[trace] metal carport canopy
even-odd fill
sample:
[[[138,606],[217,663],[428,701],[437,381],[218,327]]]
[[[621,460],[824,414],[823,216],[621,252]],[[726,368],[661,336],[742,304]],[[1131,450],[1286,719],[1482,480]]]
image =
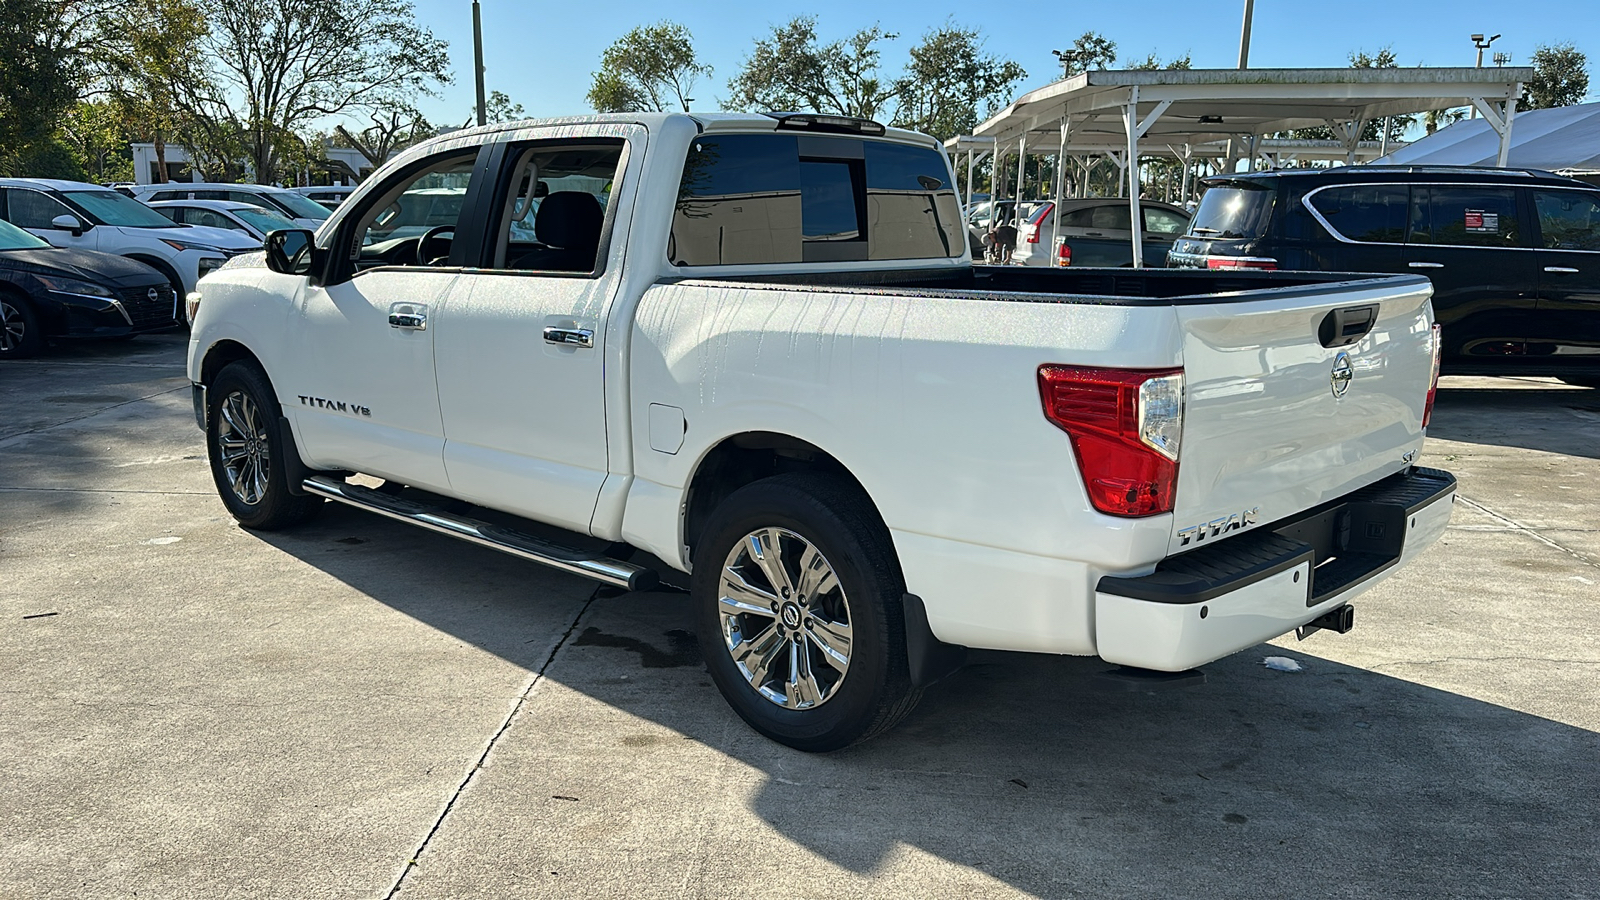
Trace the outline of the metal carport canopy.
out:
[[[1518,97],[1535,72],[1529,67],[1466,68],[1411,68],[1120,70],[1089,71],[1030,92],[976,128],[973,136],[991,139],[998,155],[1018,154],[1019,170],[1032,144],[1047,154],[1098,149],[1125,153],[1129,200],[1132,213],[1134,266],[1143,266],[1137,159],[1146,145],[1176,153],[1174,148],[1261,135],[1324,124],[1349,148],[1352,163],[1362,128],[1372,119],[1464,105],[1474,106],[1501,138],[1500,165],[1504,164]],[[1061,192],[1063,166],[1057,166],[1057,198]]]

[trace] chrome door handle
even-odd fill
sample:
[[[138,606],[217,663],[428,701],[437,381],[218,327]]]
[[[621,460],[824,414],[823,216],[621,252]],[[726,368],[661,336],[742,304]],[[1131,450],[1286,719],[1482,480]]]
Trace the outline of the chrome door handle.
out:
[[[593,331],[589,329],[546,327],[543,331],[543,338],[547,343],[588,348],[593,348]]]
[[[1547,273],[1566,274],[1577,274],[1581,271],[1576,268],[1557,266],[1546,266],[1542,270]]]
[[[388,320],[391,327],[421,331],[426,330],[427,316],[420,313],[389,313]]]
[[[1443,264],[1432,262],[1413,261],[1408,263],[1409,267],[1414,268],[1444,268]]]

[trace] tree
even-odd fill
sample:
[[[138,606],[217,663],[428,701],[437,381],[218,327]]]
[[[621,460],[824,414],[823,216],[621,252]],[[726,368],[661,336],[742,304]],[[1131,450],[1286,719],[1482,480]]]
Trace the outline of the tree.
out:
[[[879,117],[885,103],[896,95],[897,87],[879,77],[880,42],[898,37],[875,24],[844,39],[822,45],[817,38],[815,17],[802,16],[774,29],[769,37],[759,41],[737,75],[728,83],[733,95],[728,101],[730,108],[754,111],[804,111],[872,119]]]
[[[516,121],[528,117],[524,108],[520,103],[513,103],[508,95],[498,90],[491,90],[486,100],[486,123],[502,123]]]
[[[1399,115],[1364,122],[1359,141],[1380,141],[1387,127],[1390,142],[1402,140],[1405,131],[1417,120],[1413,115]],[[1352,50],[1348,56],[1350,67],[1355,69],[1398,68],[1397,56],[1391,47],[1384,46],[1375,53],[1369,53],[1363,49]],[[1311,140],[1335,140],[1336,136],[1332,129],[1326,126],[1314,126],[1290,131],[1287,136],[1298,139]]]
[[[1088,31],[1074,41],[1071,49],[1064,51],[1054,51],[1063,66],[1063,79],[1088,71],[1105,69],[1116,62],[1116,44],[1099,33]]]
[[[156,182],[167,181],[166,141],[178,127],[180,116],[175,98],[178,93],[210,92],[214,90],[201,59],[201,43],[207,34],[206,23],[194,0],[127,0],[108,11],[100,23],[106,38],[97,52],[108,90],[133,120],[140,122],[153,141],[157,160]]]
[[[1576,104],[1584,101],[1589,89],[1589,77],[1586,55],[1569,42],[1553,45],[1540,45],[1531,58],[1536,73],[1526,87],[1520,104],[1530,109],[1550,108]]]
[[[977,29],[965,29],[948,23],[924,35],[920,44],[912,48],[904,74],[893,83],[898,106],[893,124],[929,134],[941,140],[971,132],[981,120],[994,112],[1026,74],[1018,63],[983,52],[983,43]]]
[[[79,101],[64,115],[59,128],[59,133],[88,177],[97,182],[134,180],[130,143],[139,137],[135,120],[126,106],[114,99],[98,99],[91,101]]]
[[[73,49],[62,45],[63,18],[61,6],[51,0],[0,0],[0,77],[0,173],[22,173],[29,147],[49,141],[59,120],[77,98],[77,87],[72,70]]]
[[[1187,70],[1192,69],[1191,55],[1187,52],[1182,56],[1175,58],[1163,65],[1153,50],[1145,59],[1127,67],[1133,70]]]
[[[398,106],[386,110],[374,111],[369,115],[373,124],[355,136],[342,125],[335,125],[335,132],[351,147],[362,153],[374,167],[379,166],[395,152],[433,135],[436,130],[420,112],[409,106]],[[505,95],[497,91],[491,96],[506,100]]]
[[[431,94],[437,85],[449,82],[447,44],[416,24],[410,0],[280,0],[264,4],[256,0],[200,0],[202,11],[211,28],[202,45],[213,61],[216,87],[195,86],[177,99],[198,133],[189,135],[195,150],[217,162],[224,160],[230,144],[238,146],[258,182],[272,182],[278,177],[280,144],[292,151],[303,142],[297,133],[318,119],[388,107],[414,99],[417,94]]]
[[[602,54],[600,71],[595,73],[586,99],[598,112],[688,111],[694,85],[698,78],[712,74],[712,67],[698,62],[689,30],[680,24],[663,21],[653,25],[635,27],[612,44]]]

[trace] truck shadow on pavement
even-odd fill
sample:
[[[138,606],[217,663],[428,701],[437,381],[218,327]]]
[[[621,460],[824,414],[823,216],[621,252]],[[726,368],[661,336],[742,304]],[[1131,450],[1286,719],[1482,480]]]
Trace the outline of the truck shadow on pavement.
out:
[[[528,612],[529,565],[349,510],[331,509],[318,525],[260,538],[399,612],[537,673],[550,683],[530,696],[464,804],[519,803],[521,822],[548,820],[547,842],[535,823],[519,842],[496,844],[472,862],[488,871],[557,871],[552,849],[582,825],[588,857],[645,852],[617,822],[647,805],[682,829],[672,838],[652,832],[653,852],[680,845],[676,864],[702,872],[661,874],[691,895],[728,895],[728,866],[814,874],[793,883],[847,887],[853,877],[927,896],[993,893],[1003,885],[1038,896],[1484,896],[1585,896],[1600,893],[1592,831],[1600,812],[1600,734],[1317,657],[1323,634],[1289,651],[1263,646],[1210,665],[1208,685],[1168,692],[1120,694],[1095,690],[1096,660],[978,652],[969,667],[931,689],[906,723],[874,741],[830,755],[805,755],[768,741],[743,726],[711,685],[690,634],[688,597],[665,592],[594,598],[571,623],[542,622]],[[1292,657],[1304,670],[1286,674],[1261,665],[1266,655]],[[929,868],[918,852],[963,868]],[[475,853],[468,841],[452,845],[454,853]]]
[[[1440,387],[1427,436],[1431,439],[1522,448],[1589,458],[1600,458],[1600,390],[1552,384],[1551,389],[1452,386],[1447,380]]]

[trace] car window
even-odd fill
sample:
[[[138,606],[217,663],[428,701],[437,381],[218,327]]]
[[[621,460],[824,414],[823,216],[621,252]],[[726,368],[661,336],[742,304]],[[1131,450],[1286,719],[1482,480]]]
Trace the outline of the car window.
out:
[[[65,205],[44,193],[32,190],[11,188],[7,190],[7,220],[18,227],[48,229],[52,227],[51,222],[55,217],[63,215],[76,215]]]
[[[330,214],[328,209],[321,204],[299,193],[285,190],[272,191],[253,194],[241,201],[259,206],[268,207],[275,205],[283,209],[290,217],[320,220],[328,218]]]
[[[63,197],[85,210],[90,217],[102,224],[120,227],[141,228],[171,228],[172,222],[141,202],[108,189],[94,190],[70,190],[61,192]]]
[[[150,196],[149,201],[154,202],[166,201],[182,199],[187,199],[188,192],[184,191],[166,190],[168,191],[159,191]]]
[[[228,191],[220,190],[198,190],[192,192],[192,199],[221,201],[230,199]]]
[[[1353,241],[1368,243],[1405,243],[1410,187],[1403,184],[1337,186],[1319,191],[1306,198],[1306,205],[1314,209],[1340,237]]]
[[[1092,208],[1091,221],[1090,227],[1099,229],[1125,231],[1131,231],[1131,214],[1128,206],[1124,203],[1097,206]]]
[[[256,208],[232,210],[232,214],[252,227],[264,234],[277,230],[293,229],[297,227],[293,221],[275,212]]]
[[[1203,195],[1188,231],[1192,235],[1205,239],[1224,239],[1257,238],[1265,235],[1270,222],[1276,195],[1276,190],[1233,184],[1211,186]]]
[[[1550,249],[1600,251],[1600,194],[1574,190],[1554,190],[1546,191],[1534,189],[1532,193],[1540,227],[1541,246]]]
[[[566,272],[593,273],[599,269],[598,250],[602,242],[613,189],[622,172],[625,144],[621,139],[596,139],[580,141],[545,141],[513,146],[507,156],[511,169],[504,183],[509,186],[490,208],[501,210],[495,241],[491,246],[492,258],[486,263],[490,268]]]
[[[240,231],[244,230],[242,226],[228,217],[213,210],[201,208],[190,208],[186,211],[185,220],[187,224],[231,230]]]
[[[1188,223],[1189,217],[1172,211],[1156,207],[1142,209],[1146,232],[1155,235],[1175,235],[1182,234]]]
[[[447,258],[471,180],[478,151],[473,149],[430,159],[419,168],[410,169],[368,196],[362,207],[354,212],[348,221],[353,223],[351,230],[340,232],[350,237],[347,253],[358,269],[384,265],[423,265],[437,263]],[[435,228],[441,229],[427,247],[421,246],[420,238]]]
[[[936,149],[853,138],[784,134],[707,136],[695,140],[686,159],[667,255],[676,266],[959,257],[966,245],[960,237],[960,210],[943,154]]]
[[[0,250],[40,249],[50,246],[47,242],[5,221],[0,221]]]
[[[1062,227],[1083,228],[1088,228],[1092,226],[1094,207],[1085,207],[1063,212],[1061,216],[1061,223]]]
[[[1421,244],[1496,247],[1521,247],[1515,189],[1507,187],[1477,186],[1431,186],[1415,185],[1412,189],[1410,243]]]
[[[153,207],[160,214],[174,222],[182,224],[186,219],[185,215],[186,209],[183,207]]]

